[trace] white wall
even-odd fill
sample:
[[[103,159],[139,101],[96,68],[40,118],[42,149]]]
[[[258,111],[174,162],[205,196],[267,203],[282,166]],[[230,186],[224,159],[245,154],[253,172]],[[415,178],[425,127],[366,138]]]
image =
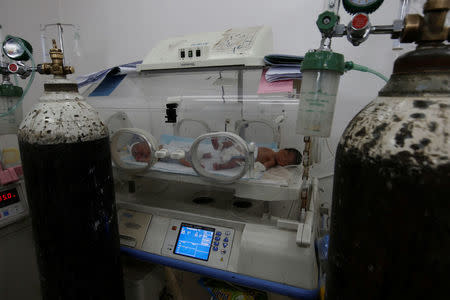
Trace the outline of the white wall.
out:
[[[323,7],[323,1],[315,0],[286,0],[280,1],[258,0],[192,0],[188,1],[170,0],[159,1],[147,0],[120,1],[116,0],[37,0],[33,1],[19,0],[2,0],[0,4],[0,22],[4,27],[4,33],[11,33],[22,36],[33,44],[40,59],[39,24],[57,22],[80,24],[81,46],[83,50],[83,62],[76,66],[77,74],[89,73],[108,67],[141,59],[159,41],[166,38],[191,33],[210,31],[220,31],[233,27],[244,27],[264,24],[272,27],[274,36],[274,52],[301,55],[310,49],[318,47],[320,38],[315,22]],[[333,151],[345,126],[358,111],[377,95],[378,90],[385,84],[380,80],[366,73],[351,72],[342,76],[330,145]],[[368,41],[358,47],[354,47],[344,38],[334,39],[333,46],[334,50],[345,54],[346,59],[368,66],[386,75],[390,75],[394,58],[391,41],[388,36],[371,36]],[[374,24],[390,24],[397,14],[398,1],[385,1],[382,7],[371,18]],[[28,111],[40,92],[42,79],[38,79],[25,101],[24,112]],[[342,22],[346,23],[350,20],[350,16],[341,9]],[[330,172],[333,165],[332,161],[319,173]],[[327,196],[329,197],[330,184],[326,184]],[[328,150],[324,150],[325,158],[329,157]]]

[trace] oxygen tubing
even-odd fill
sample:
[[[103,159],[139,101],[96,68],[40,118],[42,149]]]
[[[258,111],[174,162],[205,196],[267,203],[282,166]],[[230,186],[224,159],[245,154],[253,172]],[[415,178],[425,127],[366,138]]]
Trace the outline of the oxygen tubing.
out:
[[[22,102],[29,89],[30,88],[35,76],[35,72],[36,68],[34,60],[32,55],[30,51],[25,46],[21,40],[13,36],[7,36],[12,38],[21,45],[29,56],[31,60],[32,64],[32,72],[24,91],[23,91],[22,95],[14,106],[8,111],[0,114],[0,117],[4,117],[14,112],[16,109]]]
[[[382,79],[387,82],[388,80],[388,78],[382,74],[370,68],[365,66],[359,65],[351,61],[347,61],[346,63],[345,61],[345,71],[354,70],[358,71],[371,73]]]

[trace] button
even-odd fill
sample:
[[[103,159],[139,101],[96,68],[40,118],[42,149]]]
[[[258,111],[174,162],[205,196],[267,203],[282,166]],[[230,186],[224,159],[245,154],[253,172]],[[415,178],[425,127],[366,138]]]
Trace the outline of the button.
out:
[[[228,245],[228,243],[223,243],[223,247],[226,248]]]
[[[191,58],[193,57],[193,52],[194,51],[190,50],[188,52],[188,57]]]
[[[215,239],[216,241],[220,241],[221,237],[220,239],[220,236],[216,236]]]
[[[185,52],[183,49],[180,53],[180,57],[183,58],[185,58]]]
[[[216,246],[214,246],[213,249],[213,251],[218,251],[218,247]]]
[[[4,211],[3,214],[5,217],[9,215],[9,212],[8,211]]]
[[[221,250],[222,255],[223,254],[226,254],[226,250],[222,249],[224,250]]]
[[[223,241],[223,242],[227,243],[229,241],[227,237],[225,237]]]
[[[172,230],[174,231],[177,230],[177,226],[172,226]]]
[[[196,55],[197,57],[201,56],[201,50],[199,49],[196,50]]]
[[[232,233],[230,231],[226,231],[225,234],[226,235],[228,236]]]
[[[223,234],[219,231],[217,231],[216,234],[216,236],[221,236]]]
[[[214,242],[214,246],[219,246],[219,242]]]

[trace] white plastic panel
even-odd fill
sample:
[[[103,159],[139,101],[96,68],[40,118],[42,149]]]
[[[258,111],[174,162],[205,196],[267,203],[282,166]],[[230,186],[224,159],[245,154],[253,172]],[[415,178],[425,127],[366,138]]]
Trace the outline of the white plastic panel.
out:
[[[281,230],[273,227],[253,224],[246,224],[241,241],[238,268],[238,272],[244,274],[249,275],[258,274],[259,278],[275,281],[308,289],[315,289],[318,285],[318,275],[314,249],[313,245],[305,248],[299,247],[296,243],[296,231]]]
[[[119,194],[118,201],[118,207],[153,215],[145,239],[140,250],[181,260],[237,273],[307,289],[316,289],[318,284],[318,277],[314,245],[307,247],[299,247],[296,243],[296,230],[281,229],[274,226],[239,221],[232,221],[224,218],[186,212],[177,210],[159,209],[153,206],[134,204],[122,202]],[[208,261],[204,261],[179,255],[173,253],[181,223],[200,225],[215,229],[214,237],[219,230],[222,234],[219,243],[223,243],[224,237],[229,236],[227,247],[220,247],[215,252],[212,248]],[[222,254],[222,249],[228,249],[226,253]],[[229,235],[223,234],[229,231]]]
[[[264,65],[263,58],[266,55],[271,53],[273,48],[273,39],[271,27],[259,26],[257,27],[239,28],[229,29],[223,32],[202,33],[167,39],[158,43],[147,55],[144,59],[142,64],[137,67],[137,71],[178,68],[187,68],[234,65],[259,66]]]

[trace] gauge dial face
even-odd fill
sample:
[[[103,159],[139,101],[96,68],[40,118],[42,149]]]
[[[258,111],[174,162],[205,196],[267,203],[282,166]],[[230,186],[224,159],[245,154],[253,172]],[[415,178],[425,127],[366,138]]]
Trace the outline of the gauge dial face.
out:
[[[3,50],[4,52],[8,57],[12,59],[16,59],[23,55],[25,51],[24,48],[22,48],[18,42],[13,40],[14,39],[9,39],[3,43]]]
[[[354,14],[360,12],[366,13],[370,13],[374,11],[382,4],[383,0],[343,0],[344,7],[349,14]]]

